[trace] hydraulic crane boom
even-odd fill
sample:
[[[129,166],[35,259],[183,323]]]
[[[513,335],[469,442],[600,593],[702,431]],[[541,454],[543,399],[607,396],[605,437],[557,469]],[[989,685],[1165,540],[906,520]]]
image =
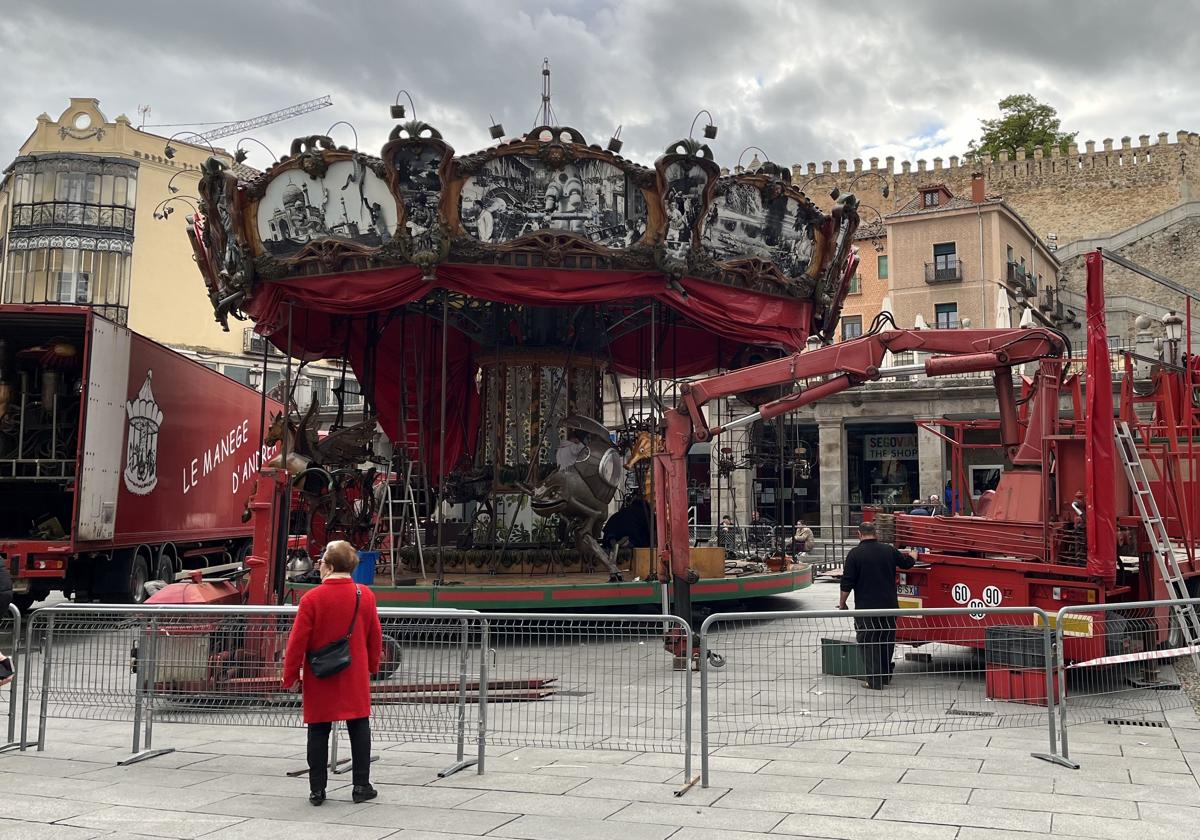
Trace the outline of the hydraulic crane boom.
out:
[[[845,390],[883,377],[923,372],[930,377],[992,371],[999,406],[1001,439],[1016,467],[1040,467],[1043,438],[1054,433],[1058,422],[1059,387],[1063,378],[1063,355],[1069,353],[1069,344],[1059,332],[1043,328],[1026,329],[883,330],[853,340],[759,364],[685,385],[681,404],[665,416],[664,451],[653,458],[658,491],[655,497],[660,579],[672,579],[676,614],[690,620],[689,537],[687,522],[687,487],[686,454],[693,443],[709,440],[730,429],[790,412]],[[757,412],[721,426],[708,426],[702,408],[714,399],[781,384],[800,387],[783,397],[761,405]],[[1039,362],[1028,426],[1022,441],[1011,373],[1013,366]],[[885,354],[908,351],[932,354],[922,364],[883,369]]]

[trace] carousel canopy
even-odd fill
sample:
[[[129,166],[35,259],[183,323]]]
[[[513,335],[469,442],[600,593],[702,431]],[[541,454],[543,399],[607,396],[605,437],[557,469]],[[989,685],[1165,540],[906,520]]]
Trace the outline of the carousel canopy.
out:
[[[844,196],[828,215],[791,184],[790,170],[768,163],[753,171],[723,176],[708,147],[690,139],[672,144],[650,169],[589,143],[572,127],[538,126],[523,137],[480,152],[458,156],[435,128],[416,121],[396,125],[378,158],[336,145],[325,135],[296,139],[289,154],[253,181],[243,182],[216,157],[207,162],[200,185],[201,208],[188,230],[218,321],[228,330],[228,317],[249,318],[276,346],[298,358],[348,358],[386,432],[403,437],[406,410],[437,406],[441,388],[436,374],[446,349],[446,418],[450,462],[469,450],[478,413],[473,386],[480,359],[501,348],[557,347],[603,359],[605,367],[628,374],[681,377],[733,364],[749,347],[799,351],[811,334],[830,340],[858,257],[850,242],[858,221],[854,196]],[[423,359],[421,400],[404,396],[405,358]]]

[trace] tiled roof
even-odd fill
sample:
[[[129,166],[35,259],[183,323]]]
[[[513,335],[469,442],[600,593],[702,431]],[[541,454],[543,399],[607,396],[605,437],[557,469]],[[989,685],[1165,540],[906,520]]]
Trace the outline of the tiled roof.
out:
[[[886,216],[887,219],[920,215],[935,214],[943,211],[972,208],[978,206],[973,201],[955,196],[936,207],[923,207],[924,192],[919,192],[916,196],[898,210]],[[988,196],[982,204],[986,206],[1001,205],[1004,201],[1000,198]]]
[[[238,181],[243,183],[251,181],[263,174],[259,170],[239,162],[234,162],[231,167],[233,174],[237,177]]]

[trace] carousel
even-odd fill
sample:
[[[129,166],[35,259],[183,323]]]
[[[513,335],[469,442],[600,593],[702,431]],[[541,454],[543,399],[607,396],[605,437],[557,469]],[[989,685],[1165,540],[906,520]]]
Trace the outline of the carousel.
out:
[[[790,169],[769,162],[724,172],[707,144],[691,137],[670,144],[650,168],[625,160],[616,137],[603,149],[572,128],[547,123],[483,151],[458,155],[436,128],[391,108],[396,125],[378,157],[318,135],[296,139],[288,154],[253,180],[242,180],[215,156],[206,164],[189,233],[218,323],[244,319],[288,357],[290,383],[314,360],[339,360],[344,377],[331,429],[317,430],[311,405],[263,420],[263,444],[283,447],[277,461],[294,474],[287,589],[292,595],[310,585],[309,559],[331,538],[348,538],[377,563],[374,588],[382,604],[507,609],[656,605],[667,600],[655,557],[656,490],[650,461],[661,446],[661,419],[689,377],[727,370],[802,349],[810,337],[830,341],[858,257],[849,241],[857,222],[852,196],[825,214],[791,182]],[[750,564],[699,532],[692,548],[692,601],[748,599],[810,586],[812,570],[782,553]],[[351,412],[342,398],[355,381],[362,400]],[[771,395],[746,394],[751,404]]]

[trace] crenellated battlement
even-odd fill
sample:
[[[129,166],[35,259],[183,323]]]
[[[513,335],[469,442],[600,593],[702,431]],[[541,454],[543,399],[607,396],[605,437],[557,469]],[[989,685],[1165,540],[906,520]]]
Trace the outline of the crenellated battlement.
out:
[[[908,202],[922,185],[944,183],[955,195],[970,196],[972,176],[980,172],[985,177],[987,194],[999,195],[1043,237],[1053,234],[1060,246],[1080,238],[1110,235],[1200,195],[1200,134],[1180,130],[1172,137],[1167,133],[1122,138],[1071,144],[1065,153],[1057,147],[990,155],[897,161],[895,157],[813,162],[793,165],[793,182],[824,208],[830,206],[829,190],[853,191],[866,204],[886,215]]]
[[[1023,148],[1013,152],[1003,151],[996,157],[986,153],[977,157],[951,155],[947,160],[937,156],[931,160],[901,161],[898,167],[894,156],[868,158],[864,167],[864,159],[813,162],[792,165],[793,179],[799,183],[814,176],[877,173],[886,176],[898,177],[914,173],[943,172],[952,177],[961,170],[970,174],[978,172],[997,177],[1044,176],[1049,173],[1069,174],[1080,170],[1107,170],[1116,167],[1153,165],[1165,158],[1177,160],[1192,147],[1200,147],[1200,132],[1177,131],[1173,143],[1168,132],[1160,132],[1154,142],[1149,134],[1140,135],[1136,146],[1130,136],[1121,138],[1119,147],[1111,137],[1100,142],[1100,149],[1094,140],[1085,141],[1083,148],[1072,142],[1065,153],[1057,145],[1034,149],[1031,156]],[[1025,163],[1024,167],[1011,167],[1015,163]]]

